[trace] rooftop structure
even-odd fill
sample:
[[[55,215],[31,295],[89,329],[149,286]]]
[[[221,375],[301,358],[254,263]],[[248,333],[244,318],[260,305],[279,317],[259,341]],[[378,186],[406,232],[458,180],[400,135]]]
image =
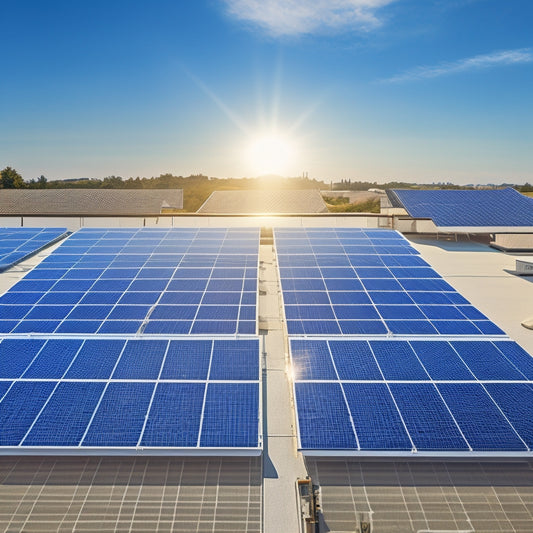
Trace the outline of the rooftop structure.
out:
[[[265,213],[278,214],[286,213],[297,214],[327,213],[328,209],[319,191],[315,190],[287,190],[257,190],[235,191],[214,191],[203,205],[198,209],[197,213],[216,214],[261,214]]]
[[[142,457],[144,446],[135,447],[136,457],[107,457],[102,449],[93,455],[46,457],[20,457],[25,450],[9,450],[15,455],[0,457],[0,523],[6,530],[119,529],[277,532],[298,531],[303,517],[295,498],[295,480],[309,475],[320,488],[321,531],[351,532],[370,522],[373,531],[457,531],[528,530],[531,520],[532,461],[527,450],[505,463],[494,454],[491,463],[467,449],[488,438],[500,439],[502,429],[511,427],[498,410],[483,428],[490,430],[472,439],[469,408],[479,409],[481,394],[470,395],[476,402],[458,406],[459,396],[449,393],[450,388],[485,388],[491,392],[530,387],[529,380],[507,374],[504,380],[477,374],[494,369],[463,348],[481,342],[490,345],[493,356],[511,338],[533,354],[533,334],[519,323],[532,314],[533,282],[511,274],[516,259],[475,242],[451,242],[419,237],[408,241],[400,235],[375,229],[341,227],[358,221],[364,227],[375,219],[321,216],[317,217],[268,217],[269,225],[286,227],[276,245],[260,244],[257,274],[257,321],[261,352],[260,407],[262,414],[262,456],[228,457],[217,452],[211,457]],[[168,408],[163,392],[181,389],[188,377],[167,378],[166,372],[201,372],[208,358],[199,356],[197,365],[187,365],[186,351],[171,352],[170,346],[186,342],[210,344],[212,375],[193,380],[195,387],[231,384],[239,380],[225,372],[247,371],[248,366],[233,352],[215,354],[221,341],[243,339],[239,334],[211,340],[205,335],[172,335],[157,333],[144,336],[151,346],[164,342],[167,348],[161,359],[161,347],[153,351],[157,366],[148,355],[129,352],[142,327],[130,335],[84,333],[84,344],[74,358],[60,359],[69,368],[61,378],[32,378],[36,370],[59,372],[38,355],[24,367],[29,376],[16,378],[14,387],[30,386],[32,381],[59,384],[26,430],[26,447],[44,436],[42,421],[59,405],[68,410],[68,402],[59,402],[69,387],[79,387],[79,369],[100,369],[116,361],[116,378],[91,379],[87,386],[99,388],[105,381],[110,395],[119,383],[152,387],[152,416]],[[335,388],[347,394],[337,405],[348,405],[348,432],[373,410],[356,409],[363,388],[379,388],[379,394],[364,395],[366,401],[398,403],[406,424],[404,456],[355,456],[373,437],[369,419],[352,456],[302,454],[297,419],[302,400],[294,408],[294,387]],[[463,444],[461,465],[441,454],[419,461],[423,445],[412,449],[406,443],[428,437],[424,427],[427,410],[434,405],[448,406],[467,440],[461,440],[458,429],[450,436]],[[36,296],[30,285],[14,291],[23,274],[64,268],[52,258],[72,256],[45,251],[0,275],[0,287],[23,298]],[[161,276],[166,265],[87,265],[91,260],[110,261],[109,253],[94,254],[86,248],[79,251],[78,267],[66,266],[95,276],[96,270],[156,269]],[[305,401],[307,421],[304,438],[325,434],[321,417],[331,413],[334,421],[340,411],[323,407],[335,394],[316,405],[319,394]],[[194,418],[215,425],[224,421],[215,411],[215,399],[221,400],[218,412],[243,405],[238,399],[208,394],[202,401],[204,416]],[[423,348],[436,343],[445,347],[438,353],[454,355],[453,379],[439,378],[439,361]],[[196,217],[196,225],[249,226],[254,219],[244,217]],[[358,334],[344,329],[366,320],[357,314],[371,307],[378,315],[368,320],[379,326],[379,332]],[[187,261],[216,257],[209,279],[226,283],[230,278],[211,275],[220,267],[224,272],[239,266],[216,265],[220,249],[203,254],[188,250]],[[117,290],[65,290],[46,290],[46,298],[83,292],[79,297],[116,297]],[[405,390],[435,388],[441,395],[432,402],[406,402]],[[455,328],[499,327],[488,336],[477,333],[463,337],[438,329],[451,324]],[[524,395],[517,430],[531,435],[529,412],[532,395]],[[137,282],[128,298],[153,297],[143,284],[158,279],[136,275],[130,282]],[[42,342],[48,335],[19,332],[0,343]],[[89,349],[97,342],[114,343],[123,348],[122,358]],[[417,327],[434,327],[432,338],[395,329],[403,321]],[[179,289],[182,270],[198,271],[199,266],[180,264],[167,279]],[[167,286],[164,298],[188,298],[201,289],[173,290]],[[77,334],[57,331],[47,342],[76,342]],[[87,409],[101,430],[117,423]],[[139,260],[139,250],[121,250],[117,260]],[[156,418],[148,416],[142,438],[154,435]],[[382,373],[374,378],[350,374],[356,367]],[[201,297],[216,298],[236,292],[228,286]],[[78,301],[79,312],[111,305]],[[335,337],[318,332],[319,324],[345,332]],[[352,364],[362,344],[373,356]],[[427,318],[397,315],[402,304],[410,314],[415,308]],[[240,309],[252,304],[243,302],[245,274],[238,289]],[[423,370],[429,376],[399,376],[391,373]],[[10,306],[46,307],[41,303],[5,302]],[[507,355],[498,365],[511,363],[507,371],[521,372]],[[141,322],[168,320],[151,313],[145,314]],[[348,268],[360,286],[346,287]],[[131,371],[151,372],[150,379],[131,377]],[[144,305],[131,301],[111,304],[112,308]],[[463,318],[426,315],[453,312],[461,311]],[[173,315],[193,304],[174,302]],[[473,379],[458,379],[458,369],[472,373]],[[304,373],[331,372],[335,373],[308,379]],[[302,345],[309,344],[308,359],[302,359]],[[200,320],[201,301],[195,308],[196,321]],[[396,289],[372,286],[392,282]],[[153,261],[166,260],[163,249]],[[104,392],[101,405],[112,405]],[[97,320],[102,328],[112,317]],[[440,301],[423,301],[428,294]],[[138,397],[146,405],[146,391]],[[360,264],[378,259],[382,264]]]
[[[14,189],[0,189],[0,215],[151,215],[161,213],[164,208],[183,209],[183,191],[178,189]]]

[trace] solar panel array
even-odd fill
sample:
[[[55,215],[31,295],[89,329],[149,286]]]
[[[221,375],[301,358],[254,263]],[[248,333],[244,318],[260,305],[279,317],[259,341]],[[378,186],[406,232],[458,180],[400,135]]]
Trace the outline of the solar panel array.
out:
[[[259,343],[255,334],[259,229],[140,229],[83,229],[74,234],[0,298],[1,333],[0,356],[0,453],[46,453],[50,451],[85,454],[90,450],[117,453],[179,453],[183,450],[198,452],[256,453],[260,451]]]
[[[257,229],[142,229],[82,229],[73,235],[0,298],[0,333],[125,334],[185,335],[256,334],[256,300],[259,233]]]
[[[410,216],[417,218],[431,218],[438,227],[524,227],[533,226],[533,199],[527,197],[512,188],[495,190],[406,190],[396,189],[388,193],[394,205],[401,205],[406,209]]]
[[[494,342],[469,340],[456,341],[432,340],[401,341],[393,340],[313,340],[292,338],[291,353],[294,374],[300,445],[304,450],[350,450],[356,452],[430,452],[434,451],[475,452],[499,451],[514,452],[529,452],[533,446],[533,359],[515,343],[507,340]]]
[[[371,229],[277,229],[275,233],[277,254],[289,335],[372,335],[379,334],[412,335],[504,335],[504,332],[473,306],[424,261],[404,237],[397,232]]]
[[[0,272],[9,268],[47,246],[66,236],[67,232],[67,228],[0,228]]]
[[[13,338],[2,340],[0,347],[0,446],[10,448],[52,447],[145,448],[258,448],[259,360],[258,339],[220,340],[104,339],[30,339]]]
[[[362,454],[371,455],[497,453],[530,454],[533,443],[533,359],[441,278],[420,256],[404,237],[393,231],[373,229],[308,228],[275,230],[275,237],[290,346],[300,449],[309,454]]]

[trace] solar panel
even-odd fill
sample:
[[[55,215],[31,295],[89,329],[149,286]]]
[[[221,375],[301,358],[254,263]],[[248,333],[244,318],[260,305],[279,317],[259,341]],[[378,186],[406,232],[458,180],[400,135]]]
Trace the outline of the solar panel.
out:
[[[473,339],[461,341],[427,339],[400,340],[309,339],[293,338],[289,341],[298,425],[299,447],[306,454],[329,454],[341,452],[347,454],[434,454],[505,453],[517,455],[530,453],[533,439],[533,424],[530,414],[533,410],[533,382],[527,377],[533,358],[512,341],[482,341]]]
[[[397,205],[406,209],[410,216],[417,218],[431,218],[438,227],[516,227],[533,226],[533,199],[527,197],[511,188],[496,190],[404,190],[396,189],[388,193]]]
[[[152,228],[113,230],[84,228],[69,237],[50,255],[0,298],[0,315],[3,319],[1,333],[111,334],[192,335],[256,334],[256,304],[259,238],[259,229],[195,229],[171,228],[164,230]]]
[[[27,228],[0,228],[0,273],[66,236],[67,232],[67,228]]]
[[[257,338],[196,340],[132,338],[100,338],[1,339],[0,348],[0,453],[46,453],[51,450],[82,454],[95,447],[102,453],[109,449],[119,453],[142,449],[147,453],[169,448],[165,453],[179,453],[179,449],[195,450],[200,453],[205,449],[237,450],[241,453],[260,453],[259,342]]]
[[[348,335],[493,336],[506,334],[468,302],[419,256],[417,252],[400,233],[388,230],[317,228],[274,229],[288,335]]]

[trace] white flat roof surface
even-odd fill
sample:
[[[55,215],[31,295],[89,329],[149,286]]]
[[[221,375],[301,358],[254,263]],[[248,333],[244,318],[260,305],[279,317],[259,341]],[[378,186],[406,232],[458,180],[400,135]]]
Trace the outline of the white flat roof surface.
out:
[[[415,236],[410,235],[408,238],[415,248],[421,252],[423,258],[458,291],[483,313],[500,327],[529,353],[533,355],[533,330],[529,330],[521,326],[521,322],[533,316],[533,279],[514,275],[509,272],[515,270],[517,259],[524,260],[533,259],[533,255],[515,254],[507,254],[493,249],[486,245],[472,241],[449,241],[437,240],[433,237]]]

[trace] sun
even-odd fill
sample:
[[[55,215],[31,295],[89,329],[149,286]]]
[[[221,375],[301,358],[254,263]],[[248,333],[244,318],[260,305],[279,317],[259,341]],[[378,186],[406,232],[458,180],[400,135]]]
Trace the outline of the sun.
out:
[[[279,134],[269,134],[265,135],[259,135],[250,142],[247,150],[248,162],[254,174],[259,175],[271,174],[286,175],[288,174],[294,155],[294,144],[286,137]]]

